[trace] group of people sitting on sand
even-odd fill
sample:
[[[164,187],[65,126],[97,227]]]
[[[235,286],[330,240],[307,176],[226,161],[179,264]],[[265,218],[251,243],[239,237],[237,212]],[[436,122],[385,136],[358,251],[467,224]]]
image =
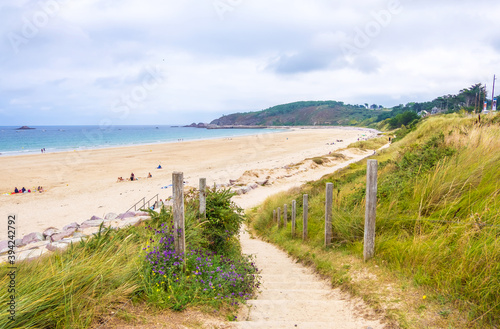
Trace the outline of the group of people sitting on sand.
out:
[[[134,181],[139,179],[135,177],[134,173],[131,173],[129,181]],[[121,182],[126,180],[121,176],[117,178],[117,182]],[[152,176],[151,172],[149,172],[147,178],[152,178]],[[162,169],[161,163],[156,169]]]
[[[333,143],[325,143],[328,145],[335,145],[335,142],[331,142]],[[341,143],[344,141],[342,140],[336,140],[337,143]]]
[[[19,188],[15,187],[13,194],[24,193],[30,193],[32,192],[31,189],[27,189],[24,187],[21,188],[23,189],[17,189]],[[45,191],[44,190],[42,186],[38,186],[36,190],[41,193]]]
[[[137,176],[136,178],[134,174],[135,173],[131,173],[129,180],[130,181],[134,181],[138,180]],[[121,176],[117,178],[117,182],[125,181],[125,179]],[[152,175],[149,171],[147,178],[152,178]]]

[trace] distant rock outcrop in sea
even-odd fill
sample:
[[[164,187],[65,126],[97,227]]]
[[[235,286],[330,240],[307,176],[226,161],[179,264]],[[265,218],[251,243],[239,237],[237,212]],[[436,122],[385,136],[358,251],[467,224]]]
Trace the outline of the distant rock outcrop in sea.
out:
[[[18,130],[28,130],[35,129],[37,128],[33,128],[26,126],[22,126],[22,127],[15,129]]]
[[[195,124],[197,123],[192,123],[192,124],[184,126],[185,127],[203,128],[207,128],[208,126],[209,125],[205,123],[201,123]]]

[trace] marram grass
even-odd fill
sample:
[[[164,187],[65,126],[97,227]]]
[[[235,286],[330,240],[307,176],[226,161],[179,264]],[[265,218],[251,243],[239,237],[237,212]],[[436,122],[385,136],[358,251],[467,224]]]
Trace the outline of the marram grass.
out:
[[[497,328],[500,324],[500,142],[500,116],[483,116],[480,125],[474,117],[455,115],[430,117],[420,123],[416,129],[373,158],[379,160],[376,242],[376,260],[413,279],[415,284],[432,288],[465,314],[469,328]],[[302,221],[302,194],[309,194],[309,239],[306,244],[311,247],[323,248],[325,183],[334,182],[333,220],[334,246],[341,246],[362,257],[366,160],[324,178],[320,181],[308,183],[302,187],[269,199],[251,214],[252,226],[261,234],[284,244],[292,238],[288,228],[279,232],[271,223],[272,209],[296,199],[299,206],[297,217],[300,237]]]
[[[97,242],[91,240],[78,246],[70,247],[69,251],[52,255],[36,260],[17,264],[16,287],[16,312],[15,321],[8,320],[7,307],[0,308],[0,328],[87,328],[95,318],[108,312],[108,308],[125,301],[138,289],[138,271],[140,267],[138,249],[139,244],[135,236],[136,228],[117,232],[111,231],[102,237],[103,241],[97,250],[93,244]],[[8,297],[6,289],[2,289],[0,296],[0,304],[5,305]],[[3,275],[0,285],[7,286],[7,278]],[[6,267],[2,266],[5,272]]]
[[[249,298],[258,287],[257,270],[249,258],[242,256],[239,242],[235,237],[242,219],[240,212],[230,201],[232,194],[226,190],[209,189],[207,196],[208,215],[205,221],[198,221],[198,207],[191,194],[186,197],[186,243],[189,251],[186,256],[188,265],[185,271],[160,256],[160,252],[151,254],[151,248],[158,247],[171,247],[171,241],[165,245],[167,235],[162,228],[171,224],[172,214],[164,208],[159,214],[151,213],[153,219],[144,226],[126,228],[118,230],[107,229],[84,242],[77,243],[64,252],[58,252],[38,259],[18,263],[16,277],[16,309],[15,320],[11,321],[8,315],[10,295],[7,289],[11,278],[7,274],[7,265],[0,266],[2,271],[0,297],[0,328],[82,328],[97,327],[126,303],[133,301],[144,301],[156,308],[168,308],[181,311],[190,305],[230,313],[235,311],[237,304]],[[203,257],[203,263],[196,262]],[[219,276],[212,274],[218,271]]]

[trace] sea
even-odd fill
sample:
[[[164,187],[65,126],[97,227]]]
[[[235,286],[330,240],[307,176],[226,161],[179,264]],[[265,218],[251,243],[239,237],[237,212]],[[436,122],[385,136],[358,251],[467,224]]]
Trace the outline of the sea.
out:
[[[20,126],[0,126],[0,156],[9,156],[40,153],[43,148],[46,152],[58,152],[107,148],[114,147],[168,143],[182,141],[205,140],[219,138],[228,138],[240,136],[272,133],[283,131],[283,129],[213,129],[160,125],[132,125],[128,126],[114,126],[106,128],[99,126],[30,126],[31,129],[19,130]]]

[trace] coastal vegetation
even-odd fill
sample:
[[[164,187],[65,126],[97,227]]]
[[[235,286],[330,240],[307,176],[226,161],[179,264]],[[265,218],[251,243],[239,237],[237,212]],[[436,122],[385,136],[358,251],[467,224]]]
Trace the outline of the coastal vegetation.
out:
[[[325,125],[362,126],[367,126],[374,122],[376,117],[383,114],[389,110],[377,109],[368,110],[364,105],[350,105],[335,101],[303,101],[275,106],[268,109],[256,112],[240,113],[231,114],[212,121],[211,124],[222,125],[242,125],[283,126],[302,126]]]
[[[426,118],[411,128],[404,127],[393,133],[398,137],[390,148],[379,151],[372,158],[379,162],[375,258],[367,263],[362,262],[365,201],[366,162],[357,163],[314,182],[272,197],[249,213],[250,225],[258,235],[277,244],[302,261],[314,265],[319,272],[330,277],[334,286],[339,286],[361,296],[378,309],[385,309],[387,316],[404,328],[497,328],[500,324],[500,230],[499,175],[500,155],[496,151],[500,146],[500,115],[482,116],[480,123],[477,116],[456,113]],[[297,200],[297,225],[299,232],[302,226],[302,194],[309,194],[309,238],[303,243],[301,235],[291,236],[291,226],[279,229],[273,222],[272,210]],[[332,248],[324,248],[325,183],[334,183],[332,228],[334,235]],[[376,275],[366,275],[367,268]]]
[[[215,310],[229,319],[233,318],[239,304],[251,297],[258,286],[257,270],[251,259],[241,255],[237,233],[243,220],[241,209],[231,202],[232,193],[227,190],[209,189],[207,197],[207,218],[199,220],[198,205],[194,193],[189,193],[185,200],[186,218],[186,237],[187,251],[185,255],[178,255],[173,250],[172,213],[165,207],[159,213],[151,212],[152,219],[147,226],[131,227],[119,230],[104,228],[92,238],[70,246],[67,250],[34,260],[17,264],[16,283],[16,312],[14,321],[10,320],[7,306],[0,309],[0,328],[86,328],[102,324],[115,315],[128,303],[137,304],[144,303],[156,309],[184,310],[188,307],[196,307],[211,312]],[[0,302],[6,306],[9,298],[6,288],[0,294]],[[8,286],[9,276],[3,276],[0,282],[4,287]],[[3,272],[7,272],[7,265],[1,265]]]
[[[244,113],[235,113],[223,116],[210,123],[216,125],[283,126],[354,126],[374,128],[382,130],[399,128],[403,125],[407,126],[413,121],[420,118],[417,114],[426,112],[430,114],[434,111],[440,113],[453,113],[464,111],[469,113],[481,111],[485,100],[489,106],[491,101],[486,100],[487,95],[485,86],[479,83],[461,90],[455,95],[443,95],[431,101],[423,102],[412,102],[395,106],[391,108],[386,108],[381,105],[372,104],[352,105],[337,101],[302,101],[274,106],[264,110]]]

